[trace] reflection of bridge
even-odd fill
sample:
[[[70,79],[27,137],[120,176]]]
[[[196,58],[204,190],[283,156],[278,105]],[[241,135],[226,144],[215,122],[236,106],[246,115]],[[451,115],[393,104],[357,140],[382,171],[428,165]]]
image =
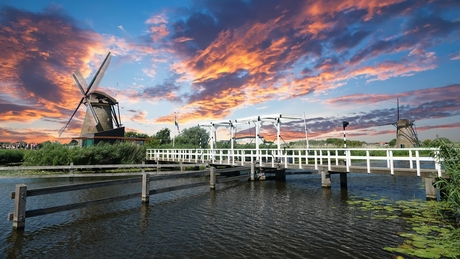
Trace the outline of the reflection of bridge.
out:
[[[436,198],[437,194],[432,184],[435,177],[442,176],[443,171],[439,162],[430,155],[439,153],[438,149],[415,148],[407,149],[368,149],[360,148],[338,149],[219,149],[147,149],[147,160],[156,161],[160,163],[165,161],[187,163],[207,163],[213,166],[246,166],[251,169],[251,180],[258,179],[265,179],[266,174],[275,173],[278,177],[285,178],[286,170],[308,171],[322,174],[322,187],[331,187],[330,174],[340,173],[341,186],[346,188],[347,182],[346,173],[353,173],[384,174],[394,175],[423,177],[426,187],[427,198]]]

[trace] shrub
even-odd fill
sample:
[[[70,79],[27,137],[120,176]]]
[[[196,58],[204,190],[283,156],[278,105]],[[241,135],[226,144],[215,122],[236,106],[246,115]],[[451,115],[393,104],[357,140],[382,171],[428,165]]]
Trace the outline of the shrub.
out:
[[[23,151],[25,150],[7,149],[0,149],[0,164],[20,163],[23,161],[25,152]]]
[[[70,164],[70,149],[58,143],[47,142],[43,144],[41,148],[28,152],[24,158],[23,166],[45,166],[62,165],[66,165]]]
[[[440,144],[440,149],[439,153],[433,155],[441,164],[444,168],[446,177],[442,178],[438,178],[435,185],[445,196],[445,200],[448,205],[452,208],[457,215],[460,215],[460,151],[460,145],[441,141]]]
[[[33,150],[26,155],[24,159],[24,165],[29,166],[63,165],[68,165],[72,163],[76,165],[114,164],[126,164],[130,163],[137,164],[145,160],[145,147],[136,145],[129,142],[118,142],[112,145],[107,143],[102,142],[97,145],[89,147],[74,147],[70,148],[56,143],[47,143],[37,150]]]

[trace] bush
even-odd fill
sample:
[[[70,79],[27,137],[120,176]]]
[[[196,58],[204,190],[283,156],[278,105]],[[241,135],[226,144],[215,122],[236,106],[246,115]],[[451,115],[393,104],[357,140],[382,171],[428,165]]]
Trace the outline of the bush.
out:
[[[24,159],[24,165],[29,166],[65,165],[72,163],[76,165],[118,164],[138,164],[145,160],[145,147],[136,145],[129,142],[118,142],[112,145],[110,144],[101,142],[98,145],[89,147],[74,147],[70,148],[57,143],[45,143],[40,149],[29,152]]]
[[[47,142],[42,145],[42,147],[37,150],[33,150],[30,152],[28,152],[24,158],[23,166],[43,166],[66,165],[70,165],[70,149],[58,143]]]
[[[23,151],[25,150],[7,149],[0,149],[0,164],[20,163],[23,161],[25,152]]]
[[[460,215],[460,145],[441,141],[440,144],[440,150],[438,154],[432,154],[441,164],[444,168],[446,177],[442,178],[438,178],[435,185],[445,196],[445,202],[453,209],[455,214]]]

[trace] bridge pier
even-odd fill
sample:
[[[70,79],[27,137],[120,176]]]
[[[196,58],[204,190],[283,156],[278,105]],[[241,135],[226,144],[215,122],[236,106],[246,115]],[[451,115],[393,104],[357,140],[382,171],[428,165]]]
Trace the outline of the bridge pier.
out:
[[[286,174],[285,169],[281,170],[276,170],[275,175],[275,180],[278,181],[286,181]]]
[[[426,195],[426,200],[437,200],[437,191],[433,184],[435,181],[435,179],[434,178],[430,178],[426,177],[428,178],[424,178],[425,183]]]
[[[326,167],[322,167],[320,168],[321,176],[321,180],[323,189],[324,188],[331,188],[331,178],[330,173],[327,169]]]
[[[337,172],[332,172],[327,170],[327,167],[322,167],[320,168],[322,183],[322,187],[325,188],[331,188],[331,174],[334,173],[339,173]],[[347,173],[344,172],[340,172],[340,185],[341,189],[347,189]]]
[[[340,173],[340,185],[341,189],[347,189],[347,173]]]

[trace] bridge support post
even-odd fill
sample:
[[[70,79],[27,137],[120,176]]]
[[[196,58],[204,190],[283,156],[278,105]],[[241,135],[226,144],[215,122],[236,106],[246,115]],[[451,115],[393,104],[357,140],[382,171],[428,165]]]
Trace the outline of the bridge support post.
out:
[[[251,163],[250,179],[252,181],[254,181],[255,177],[255,163],[253,163],[255,162]]]
[[[320,167],[321,177],[322,183],[322,187],[325,188],[331,188],[331,182],[330,173],[327,169],[326,167]]]
[[[215,171],[215,167],[210,167],[210,187],[211,189],[215,189],[216,180]]]
[[[15,201],[13,217],[13,228],[16,229],[24,229],[25,227],[25,220],[26,206],[27,190],[27,186],[24,184],[18,184],[17,186],[16,184],[15,197]]]
[[[424,178],[425,181],[426,197],[427,200],[437,200],[437,191],[433,184],[435,179],[433,178]]]
[[[184,171],[185,169],[185,167],[183,165],[184,159],[179,159],[180,167],[180,171]]]
[[[347,173],[340,173],[340,187],[344,189],[347,189]]]
[[[286,181],[286,174],[285,169],[281,170],[276,170],[275,175],[275,180],[278,181]]]
[[[142,178],[142,203],[149,203],[149,199],[150,185],[150,175],[145,173],[143,173]]]

